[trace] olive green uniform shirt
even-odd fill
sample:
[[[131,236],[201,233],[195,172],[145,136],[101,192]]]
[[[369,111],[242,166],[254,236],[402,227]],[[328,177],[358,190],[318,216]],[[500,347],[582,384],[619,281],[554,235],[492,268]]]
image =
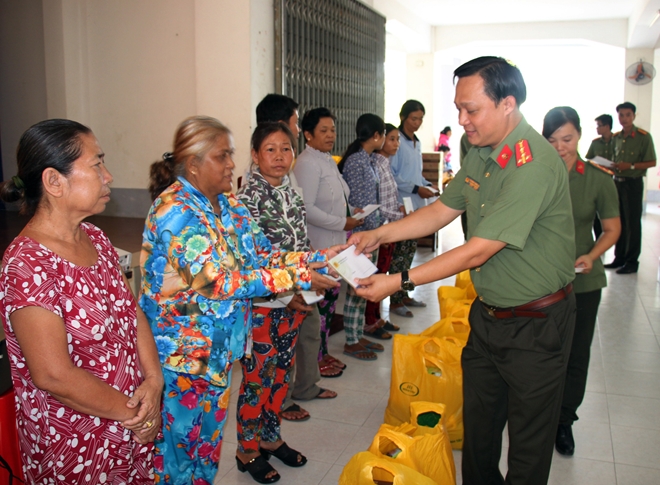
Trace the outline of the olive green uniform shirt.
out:
[[[633,125],[632,133],[628,136],[624,137],[623,131],[618,132],[613,135],[614,145],[614,161],[619,162],[636,163],[640,162],[655,161],[656,157],[653,141],[651,135],[645,131],[640,129]],[[630,177],[635,178],[644,176],[647,170],[632,169],[616,173],[616,177]]]
[[[580,159],[569,173],[569,182],[575,231],[576,253],[575,259],[582,255],[589,253],[595,244],[592,230],[594,218],[597,212],[601,220],[619,217],[619,205],[617,191],[612,176],[589,163],[584,163]],[[576,293],[583,293],[597,290],[607,286],[607,281],[602,260],[598,258],[593,261],[593,268],[589,274],[577,273],[574,283],[574,289]]]
[[[594,139],[591,144],[585,157],[590,160],[596,157],[596,156],[600,156],[608,160],[613,161],[614,153],[614,133],[608,143],[601,137]]]
[[[468,238],[475,237],[506,242],[506,246],[480,267],[471,270],[471,277],[480,299],[489,305],[500,307],[517,306],[556,292],[574,279],[575,239],[567,170],[564,163],[552,146],[523,119],[495,150],[489,147],[475,147],[469,150],[456,177],[447,187],[441,196],[442,202],[450,208],[467,211]],[[515,143],[527,139],[533,160],[517,167]],[[497,161],[504,149],[511,153],[503,169]]]

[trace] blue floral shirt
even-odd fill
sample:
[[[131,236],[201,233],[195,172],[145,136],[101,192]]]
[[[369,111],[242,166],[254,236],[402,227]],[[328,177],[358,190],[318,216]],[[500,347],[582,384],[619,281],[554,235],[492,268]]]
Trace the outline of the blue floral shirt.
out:
[[[241,202],[231,194],[218,196],[221,214],[215,214],[209,200],[182,176],[155,200],[146,219],[140,260],[142,269],[142,293],[139,303],[150,323],[163,367],[172,371],[200,376],[219,386],[226,386],[232,362],[244,356],[250,330],[252,299],[297,288],[309,290],[311,278],[307,263],[326,260],[322,253],[276,251]]]

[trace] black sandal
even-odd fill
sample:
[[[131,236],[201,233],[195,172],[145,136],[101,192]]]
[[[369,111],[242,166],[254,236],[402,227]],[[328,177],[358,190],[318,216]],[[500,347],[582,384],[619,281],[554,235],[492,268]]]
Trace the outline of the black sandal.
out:
[[[290,448],[284,441],[276,450],[269,450],[262,448],[260,448],[261,455],[268,461],[271,455],[276,457],[289,467],[301,467],[307,463],[307,458],[299,452]],[[297,460],[300,455],[300,461]]]
[[[248,471],[253,479],[259,483],[266,484],[273,483],[279,481],[281,477],[262,455],[261,453],[245,464],[236,456],[237,469],[242,472]],[[272,471],[276,472],[274,476],[267,478],[265,477]]]
[[[387,340],[392,339],[392,335],[386,331],[383,327],[376,327],[375,329],[371,330],[364,329],[364,334],[370,336],[370,337],[382,340]]]

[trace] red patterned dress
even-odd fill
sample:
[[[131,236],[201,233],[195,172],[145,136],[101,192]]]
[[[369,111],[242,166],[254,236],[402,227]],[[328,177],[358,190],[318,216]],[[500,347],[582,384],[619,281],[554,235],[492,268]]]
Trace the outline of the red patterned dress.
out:
[[[75,266],[30,238],[17,236],[5,253],[0,281],[0,310],[3,316],[16,400],[18,431],[26,483],[45,484],[136,484],[153,483],[152,444],[141,445],[133,441],[130,431],[122,427],[119,422],[92,416],[71,409],[34,385],[9,320],[10,315],[15,311],[28,306],[38,306],[56,314],[64,320],[71,362],[127,395],[131,396],[142,380],[137,353],[137,332],[136,303],[130,290],[125,286],[113,246],[101,230],[84,222],[81,226],[88,235],[98,254],[98,261],[92,267]]]

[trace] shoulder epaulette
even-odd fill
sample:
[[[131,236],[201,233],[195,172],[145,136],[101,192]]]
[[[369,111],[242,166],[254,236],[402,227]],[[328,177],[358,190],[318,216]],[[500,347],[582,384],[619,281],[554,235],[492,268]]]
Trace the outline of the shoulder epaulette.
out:
[[[621,134],[621,131],[620,131],[613,133],[612,137],[613,136],[617,136]]]
[[[648,132],[640,128],[637,128],[637,130],[640,134],[644,135],[648,135]]]
[[[520,140],[515,144],[516,158],[516,163],[517,167],[533,161],[533,157],[527,140]]]
[[[591,141],[594,142],[598,141],[602,138],[600,137],[598,137],[596,138],[595,138]]]
[[[606,173],[611,176],[614,176],[614,172],[592,161],[587,162],[593,167],[601,171]]]

